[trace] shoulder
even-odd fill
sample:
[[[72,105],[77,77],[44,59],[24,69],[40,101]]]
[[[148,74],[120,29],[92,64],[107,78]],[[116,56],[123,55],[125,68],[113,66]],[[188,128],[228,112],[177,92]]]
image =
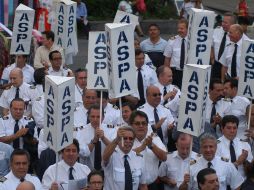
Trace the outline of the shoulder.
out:
[[[221,161],[225,162],[229,162],[229,159],[224,157],[221,157]]]
[[[29,88],[33,90],[37,89],[36,88],[36,86],[34,85],[30,85]]]
[[[24,116],[23,115],[23,119],[27,121],[33,121],[33,118],[32,117]]]
[[[112,108],[116,110],[119,110],[118,106],[111,104]]]
[[[1,117],[2,120],[9,120],[10,117],[8,115],[6,116]]]
[[[0,176],[0,183],[4,183],[7,179],[6,177],[2,176]]]

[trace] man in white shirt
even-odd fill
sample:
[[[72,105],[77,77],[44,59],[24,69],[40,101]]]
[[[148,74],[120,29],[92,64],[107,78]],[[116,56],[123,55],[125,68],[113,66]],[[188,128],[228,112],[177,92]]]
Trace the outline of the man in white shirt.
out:
[[[80,68],[75,71],[75,103],[78,104],[83,104],[82,96],[83,94],[83,89],[85,89],[87,85],[87,71],[86,69],[82,69]]]

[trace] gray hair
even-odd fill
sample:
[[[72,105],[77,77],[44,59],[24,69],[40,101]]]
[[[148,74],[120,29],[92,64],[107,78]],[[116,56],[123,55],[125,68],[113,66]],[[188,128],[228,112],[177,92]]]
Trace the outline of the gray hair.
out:
[[[202,145],[204,141],[208,139],[212,140],[216,143],[217,143],[217,139],[213,134],[209,133],[204,133],[200,136],[199,143],[201,147],[201,143]]]

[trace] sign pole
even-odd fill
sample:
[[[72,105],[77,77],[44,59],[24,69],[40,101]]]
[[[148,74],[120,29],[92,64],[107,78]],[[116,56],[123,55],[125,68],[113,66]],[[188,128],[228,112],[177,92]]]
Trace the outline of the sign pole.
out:
[[[122,101],[120,96],[119,100],[120,114],[120,118],[121,128],[123,126],[123,122],[122,113]],[[122,146],[124,146],[124,142],[122,137],[121,140]]]
[[[103,96],[103,92],[104,91],[100,90],[100,126],[101,128],[102,118],[102,102]]]
[[[56,166],[55,179],[56,183],[58,180],[58,166],[59,158],[57,150],[55,153],[56,153]]]
[[[252,109],[252,104],[250,104],[248,118],[248,128],[247,128],[249,131],[250,127],[250,122]]]

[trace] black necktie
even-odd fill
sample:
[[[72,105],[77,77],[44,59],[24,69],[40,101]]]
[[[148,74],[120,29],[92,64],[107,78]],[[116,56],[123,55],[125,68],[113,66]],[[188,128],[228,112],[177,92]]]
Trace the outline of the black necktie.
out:
[[[164,86],[163,97],[167,94],[167,88],[168,87]],[[168,102],[168,100],[165,100],[163,104],[164,105],[166,105]]]
[[[231,161],[233,164],[236,160],[236,157],[235,150],[233,145],[233,141],[230,141],[230,151]]]
[[[132,177],[131,170],[128,160],[127,161],[128,155],[124,155],[124,160],[125,176],[125,189],[123,190],[131,190],[133,189],[132,182]]]
[[[73,173],[72,172],[74,168],[72,167],[70,167],[69,170],[69,180],[74,180]]]
[[[159,120],[159,116],[158,115],[157,110],[158,109],[154,108],[154,116],[155,124],[157,124]],[[158,128],[157,129],[157,134],[160,138],[163,143],[163,137],[162,128],[160,127]]]
[[[97,170],[101,170],[101,141],[99,141],[95,144],[94,151],[94,168]]]
[[[223,54],[225,48],[226,40],[227,32],[225,32],[221,42],[218,54],[218,62],[219,60],[220,59],[222,54]]]
[[[143,79],[141,71],[141,68],[138,68],[138,90],[140,98],[140,102],[144,103],[145,101],[144,92]]]
[[[185,56],[185,41],[184,43],[185,39],[183,38],[182,40],[181,47],[180,62],[180,67],[182,70],[184,66]]]
[[[237,44],[235,44],[235,47],[232,59],[231,66],[231,77],[233,78],[237,76],[236,68],[237,66],[237,60],[236,62],[237,54]]]
[[[19,87],[17,87],[16,90],[15,98],[19,98]]]
[[[214,102],[212,103],[213,105],[211,113],[210,123],[214,122],[213,121],[213,116],[217,115],[216,114],[216,107],[215,107],[217,102]]]
[[[87,115],[87,124],[91,123],[90,122],[88,112]]]
[[[18,149],[19,147],[19,138],[18,138],[14,140],[13,141],[13,147],[14,149]],[[16,134],[19,129],[19,125],[18,124],[19,120],[16,120],[14,128],[14,134]]]
[[[211,162],[208,162],[207,165],[208,168],[211,168],[212,164]]]

